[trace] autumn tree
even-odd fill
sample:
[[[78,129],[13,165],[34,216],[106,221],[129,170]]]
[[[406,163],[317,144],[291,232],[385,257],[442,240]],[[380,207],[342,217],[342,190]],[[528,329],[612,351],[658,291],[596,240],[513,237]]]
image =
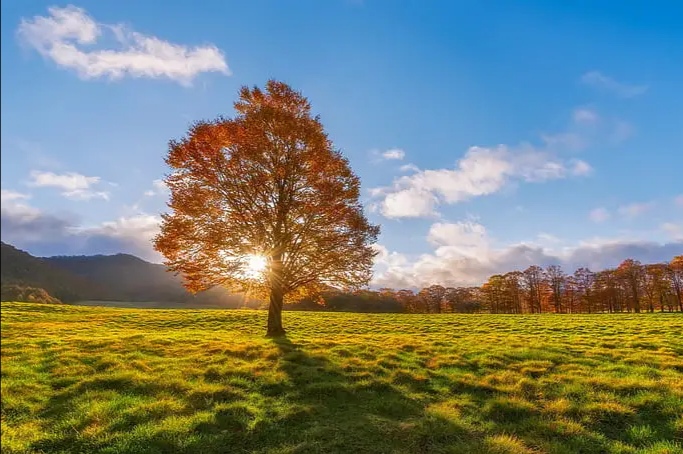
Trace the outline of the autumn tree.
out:
[[[399,302],[403,308],[405,312],[413,313],[420,312],[420,307],[419,300],[413,291],[409,289],[401,289],[395,293],[396,298]]]
[[[573,313],[577,312],[577,303],[579,303],[581,296],[578,283],[576,279],[573,275],[567,275],[565,282],[564,294],[565,304],[565,311],[569,313]]]
[[[481,287],[481,289],[483,300],[490,313],[496,314],[501,312],[504,296],[504,280],[502,275],[492,275]]]
[[[542,299],[543,269],[536,265],[533,265],[524,270],[522,276],[527,295],[527,298],[529,305],[531,313],[542,313],[542,308],[541,303]]]
[[[593,291],[595,284],[596,278],[595,274],[590,269],[583,267],[576,269],[573,276],[573,281],[575,285],[577,296],[583,304],[585,310],[589,313],[593,312]]]
[[[264,89],[243,87],[234,105],[236,117],[196,122],[184,138],[170,142],[166,162],[172,170],[165,180],[170,190],[169,213],[163,215],[160,234],[154,240],[155,248],[165,256],[165,263],[172,271],[182,274],[187,288],[194,293],[220,284],[234,291],[246,291],[269,296],[267,335],[272,336],[284,335],[281,314],[284,300],[316,292],[325,286],[353,290],[369,283],[375,251],[370,247],[379,233],[379,227],[369,223],[359,202],[360,180],[351,170],[348,160],[333,146],[317,116],[313,118],[308,100],[284,83],[270,80]]]
[[[450,312],[461,313],[473,313],[480,309],[480,304],[477,300],[477,293],[479,292],[479,288],[475,287],[449,287],[445,289],[444,296],[444,301]]]
[[[625,289],[630,295],[633,309],[636,313],[640,313],[640,305],[642,282],[644,273],[642,264],[639,261],[631,259],[626,259],[617,267],[617,274],[621,279]]]
[[[431,312],[442,313],[442,305],[446,291],[444,287],[440,285],[432,285],[421,290],[418,295],[425,303],[426,307],[426,312]]]
[[[683,255],[680,255],[673,258],[666,268],[671,282],[674,293],[675,293],[679,310],[683,313]]]
[[[523,297],[522,279],[523,273],[519,271],[514,271],[505,274],[504,276],[506,291],[509,296],[510,308],[509,312],[514,313],[523,313],[522,305]]]
[[[564,295],[566,280],[566,276],[565,274],[559,265],[549,265],[544,272],[544,275],[551,289],[551,299],[557,314],[563,312],[562,301]]]
[[[665,300],[671,290],[670,284],[667,278],[667,264],[647,264],[643,269],[644,293],[647,299],[648,311],[653,313],[657,304],[662,312],[664,310]]]

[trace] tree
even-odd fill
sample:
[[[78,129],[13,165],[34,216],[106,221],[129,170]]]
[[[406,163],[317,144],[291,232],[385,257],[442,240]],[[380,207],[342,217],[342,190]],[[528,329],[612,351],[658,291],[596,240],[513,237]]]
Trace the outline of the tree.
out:
[[[644,292],[647,299],[648,309],[649,312],[654,312],[656,304],[659,304],[661,312],[664,310],[665,302],[668,293],[671,289],[667,278],[666,264],[648,264],[643,267]]]
[[[318,117],[312,117],[309,101],[284,83],[270,80],[264,89],[243,87],[234,105],[236,117],[196,122],[183,139],[170,142],[166,162],[173,171],[165,180],[170,190],[169,213],[163,215],[160,234],[154,240],[155,248],[164,255],[169,269],[183,275],[186,287],[193,293],[219,284],[235,291],[245,291],[269,296],[268,336],[284,335],[281,314],[284,300],[316,293],[322,288],[358,289],[369,282],[375,251],[371,247],[379,233],[379,227],[369,223],[359,202],[360,182],[341,153],[328,138]]]
[[[643,275],[643,267],[640,261],[630,259],[626,259],[618,266],[617,271],[618,275],[623,281],[626,290],[630,293],[633,304],[633,308],[637,314],[640,312],[640,298]]]
[[[413,291],[409,289],[402,289],[394,293],[397,299],[403,308],[405,312],[413,313],[420,312],[419,300]]]
[[[442,304],[446,291],[444,287],[440,285],[432,285],[421,290],[418,295],[426,304],[426,312],[431,312],[442,313]]]
[[[509,297],[511,307],[509,312],[514,313],[523,313],[522,305],[523,295],[522,281],[523,273],[519,271],[512,271],[514,272],[509,272],[504,275],[506,289]]]
[[[480,289],[477,287],[447,287],[444,292],[443,300],[447,309],[451,312],[458,313],[473,313],[481,309],[481,304],[478,300]]]
[[[543,278],[543,269],[535,264],[523,271],[523,281],[526,288],[530,311],[533,313],[542,313],[541,298],[541,289]]]
[[[593,300],[592,290],[595,284],[596,278],[595,274],[589,268],[581,267],[574,272],[574,281],[576,284],[577,296],[582,299],[585,304],[585,309],[590,314],[593,310],[592,304]]]
[[[481,288],[483,298],[488,308],[489,312],[495,314],[503,312],[505,297],[505,280],[503,276],[498,274],[489,277],[488,281],[483,284]]]
[[[668,265],[667,269],[673,289],[677,299],[678,306],[680,311],[683,312],[683,255],[679,255],[674,257]]]
[[[544,274],[552,291],[551,297],[556,313],[560,313],[563,311],[562,304],[563,295],[565,290],[566,278],[565,274],[559,265],[551,265],[546,268]]]

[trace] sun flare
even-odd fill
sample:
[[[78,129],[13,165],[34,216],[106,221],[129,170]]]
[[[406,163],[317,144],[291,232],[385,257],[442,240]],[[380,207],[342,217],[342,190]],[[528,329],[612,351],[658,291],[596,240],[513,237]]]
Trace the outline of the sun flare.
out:
[[[265,271],[267,267],[267,258],[261,255],[251,254],[245,257],[245,274],[247,278],[255,279],[261,277]]]

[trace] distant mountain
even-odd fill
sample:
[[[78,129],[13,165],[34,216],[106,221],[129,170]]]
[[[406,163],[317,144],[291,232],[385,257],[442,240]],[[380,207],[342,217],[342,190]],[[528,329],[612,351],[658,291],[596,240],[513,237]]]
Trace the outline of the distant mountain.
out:
[[[65,302],[81,299],[99,299],[106,296],[106,289],[95,283],[52,264],[47,260],[35,257],[8,244],[1,242],[0,257],[0,280],[3,285],[17,284],[29,287],[42,288],[51,295]]]
[[[168,272],[165,266],[147,262],[137,257],[127,254],[84,256],[60,256],[45,258],[35,257],[8,244],[2,242],[0,276],[3,285],[15,284],[44,289],[51,295],[65,302],[72,302],[88,300],[131,302],[173,303],[174,308],[179,302],[191,306],[240,307],[245,299],[240,295],[232,294],[221,288],[216,288],[194,295],[185,290],[180,277]]]
[[[44,258],[47,263],[92,282],[96,282],[109,290],[110,294],[107,300],[136,301],[182,301],[188,298],[189,294],[184,288],[180,279],[167,271],[165,266],[147,262],[137,257],[126,254],[115,255],[75,256],[60,256]]]

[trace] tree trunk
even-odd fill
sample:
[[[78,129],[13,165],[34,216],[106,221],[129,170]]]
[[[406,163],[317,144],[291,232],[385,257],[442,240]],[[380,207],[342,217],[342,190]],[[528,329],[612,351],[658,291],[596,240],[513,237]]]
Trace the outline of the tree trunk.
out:
[[[267,337],[278,337],[283,336],[286,334],[282,324],[283,295],[281,289],[271,289],[267,327]]]
[[[284,294],[282,279],[282,265],[280,257],[275,257],[271,260],[270,275],[270,294],[269,309],[267,327],[267,337],[280,337],[286,334],[282,324],[282,314]]]
[[[636,283],[632,283],[632,290],[633,304],[634,302],[633,308],[636,313],[640,313],[640,299],[639,294]]]

